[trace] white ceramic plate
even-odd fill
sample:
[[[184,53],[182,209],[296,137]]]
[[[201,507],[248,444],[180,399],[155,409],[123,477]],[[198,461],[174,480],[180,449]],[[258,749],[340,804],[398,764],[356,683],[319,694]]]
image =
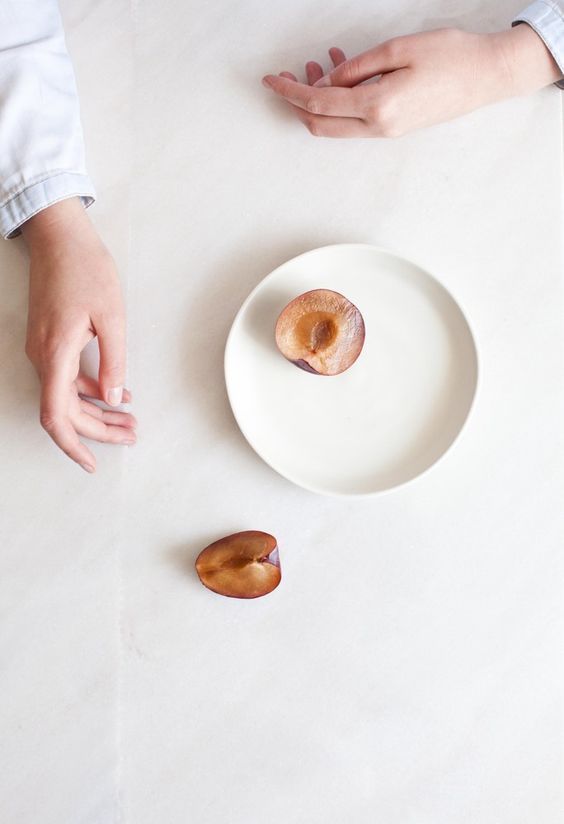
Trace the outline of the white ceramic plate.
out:
[[[458,304],[437,280],[414,264],[376,247],[359,244],[346,244],[318,248],[286,262],[261,281],[240,308],[228,338],[225,355],[226,384],[230,402],[239,427],[254,450],[281,475],[311,491],[336,495],[366,495],[385,491],[413,479],[434,464],[452,445],[468,416],[476,390],[478,369],[476,348],[470,328]],[[366,336],[363,351],[350,369],[338,376],[319,376],[304,372],[283,358],[275,346],[274,329],[280,311],[297,295],[319,287],[341,292],[359,308],[365,320]]]

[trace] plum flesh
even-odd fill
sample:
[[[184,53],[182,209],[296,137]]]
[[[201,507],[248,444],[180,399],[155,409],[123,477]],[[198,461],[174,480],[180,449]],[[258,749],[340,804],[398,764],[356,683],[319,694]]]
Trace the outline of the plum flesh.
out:
[[[236,533],[220,539],[209,545],[199,554],[195,564],[197,573],[202,583],[209,589],[224,596],[249,599],[266,595],[277,587],[281,579],[281,571],[276,538],[270,534],[260,531],[251,530]]]
[[[304,293],[293,300],[283,309],[276,324],[275,337],[278,348],[285,358],[303,370],[320,375],[334,375],[342,373],[354,363],[360,354],[365,341],[365,329],[363,317],[357,307],[341,294],[328,289],[317,289]]]

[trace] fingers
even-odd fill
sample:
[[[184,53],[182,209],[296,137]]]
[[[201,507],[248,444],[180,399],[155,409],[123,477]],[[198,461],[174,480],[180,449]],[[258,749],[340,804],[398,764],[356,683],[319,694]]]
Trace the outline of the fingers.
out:
[[[132,414],[124,412],[110,411],[102,409],[97,405],[85,400],[80,400],[79,405],[80,411],[104,422],[104,423],[133,429],[137,427],[137,420]]]
[[[292,80],[287,77],[268,75],[263,80],[263,84],[291,104],[311,114],[335,117],[361,118],[362,114],[358,91],[354,89],[339,89],[335,88],[327,89],[313,87]]]
[[[78,393],[83,396],[99,400],[103,400],[101,391],[97,380],[88,376],[81,372],[80,372],[75,381]],[[122,403],[130,403],[132,399],[131,392],[125,388],[123,391]]]
[[[126,362],[126,350],[125,319],[120,313],[99,321],[96,325],[100,355],[99,382],[102,398],[109,406],[117,406],[122,402],[124,385]]]
[[[81,372],[79,372],[75,382],[79,393],[85,396],[102,400],[98,381],[88,376]]]
[[[402,38],[395,38],[350,59],[338,62],[336,68],[316,82],[316,87],[320,88],[328,86],[353,87],[373,77],[404,67],[406,64],[402,46]],[[338,49],[331,49],[331,56],[338,59],[345,54]]]
[[[333,47],[329,49],[329,55],[333,63],[334,67],[336,67],[346,61],[346,56],[344,51],[337,47]]]
[[[361,119],[349,117],[330,117],[310,114],[297,107],[294,107],[298,117],[304,124],[308,130],[313,136],[320,137],[346,138],[365,137],[369,137],[368,128],[366,122]]]
[[[322,68],[320,64],[311,60],[310,62],[306,63],[306,71],[307,81],[310,86],[314,85],[314,83],[322,77],[324,73]]]
[[[77,432],[83,436],[100,442],[127,445],[133,445],[136,441],[136,434],[132,426],[115,425],[109,422],[108,418],[103,419],[81,410],[74,423]],[[106,416],[112,413],[105,413]],[[115,415],[120,413],[113,413]]]
[[[306,65],[307,85],[299,82],[293,73],[285,71],[278,76],[268,75],[263,78],[263,84],[289,103],[293,108],[297,116],[314,136],[342,138],[387,137],[399,136],[402,132],[395,120],[394,110],[397,106],[389,93],[393,80],[402,78],[408,70],[402,68],[405,49],[401,44],[405,38],[397,38],[348,61],[344,51],[337,47],[330,48],[329,54],[334,67],[333,71],[323,77],[321,65],[311,60]],[[351,87],[380,74],[386,74],[382,81],[366,87],[356,88]]]
[[[84,470],[91,473],[95,471],[96,463],[94,455],[80,440],[69,418],[69,393],[73,380],[72,368],[59,357],[42,370],[41,381],[40,420],[43,427],[55,442],[68,457],[80,464]]]
[[[312,61],[308,61],[305,66],[306,75],[308,84],[312,86],[324,76],[324,72],[322,67],[318,62]],[[336,67],[347,60],[345,54],[339,47],[332,47],[328,52],[334,67]],[[297,82],[297,77],[292,73],[287,71],[279,72],[279,76]]]

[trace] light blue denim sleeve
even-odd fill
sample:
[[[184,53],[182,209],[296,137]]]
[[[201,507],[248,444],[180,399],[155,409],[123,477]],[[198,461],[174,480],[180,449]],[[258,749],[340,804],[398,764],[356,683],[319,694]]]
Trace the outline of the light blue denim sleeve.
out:
[[[0,233],[4,238],[16,236],[24,222],[38,212],[56,202],[69,197],[79,196],[86,207],[94,201],[95,193],[85,167],[84,150],[77,91],[72,65],[67,51],[57,0],[0,0]]]
[[[512,25],[524,22],[531,26],[541,38],[553,56],[561,71],[564,76],[564,0],[536,0],[516,17]],[[564,79],[556,83],[557,87],[564,88]]]

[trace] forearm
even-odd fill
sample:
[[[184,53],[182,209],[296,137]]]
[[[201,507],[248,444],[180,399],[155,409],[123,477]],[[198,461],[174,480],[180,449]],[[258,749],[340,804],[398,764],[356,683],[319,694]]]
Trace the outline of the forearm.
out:
[[[94,191],[86,172],[78,99],[72,66],[66,49],[61,21],[56,0],[0,0],[0,233],[5,237],[15,235],[24,221],[48,206],[68,197],[80,196],[86,205],[94,199]]]

